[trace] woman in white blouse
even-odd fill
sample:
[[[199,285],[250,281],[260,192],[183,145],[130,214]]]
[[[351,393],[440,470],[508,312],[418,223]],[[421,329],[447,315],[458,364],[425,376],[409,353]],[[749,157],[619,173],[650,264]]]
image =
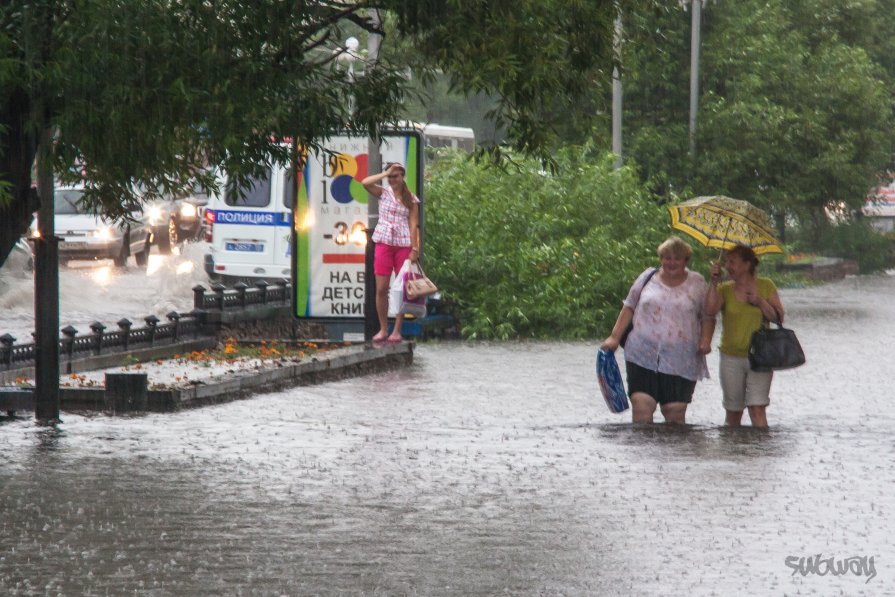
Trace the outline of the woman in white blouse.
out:
[[[683,424],[697,381],[708,377],[705,355],[710,351],[715,319],[704,314],[704,300],[708,285],[702,275],[687,268],[692,252],[691,246],[673,235],[657,247],[661,265],[652,277],[653,268],[646,269],[632,285],[610,336],[602,343],[601,348],[612,351],[618,348],[622,336],[631,320],[634,326],[627,339],[624,347],[628,388],[634,423],[651,423],[658,404],[666,422]]]

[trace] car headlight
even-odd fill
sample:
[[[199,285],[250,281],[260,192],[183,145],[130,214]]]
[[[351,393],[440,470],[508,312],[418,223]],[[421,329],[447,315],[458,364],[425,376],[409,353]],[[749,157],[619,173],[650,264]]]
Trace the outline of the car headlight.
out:
[[[180,208],[180,212],[181,216],[188,218],[195,218],[197,215],[197,210],[196,206],[190,203],[181,203]]]
[[[148,213],[149,222],[151,225],[155,225],[161,222],[162,220],[163,213],[161,208],[157,206],[153,206],[149,208]]]
[[[111,227],[104,227],[96,230],[92,231],[92,236],[99,239],[104,240],[112,240],[115,236],[113,231]]]

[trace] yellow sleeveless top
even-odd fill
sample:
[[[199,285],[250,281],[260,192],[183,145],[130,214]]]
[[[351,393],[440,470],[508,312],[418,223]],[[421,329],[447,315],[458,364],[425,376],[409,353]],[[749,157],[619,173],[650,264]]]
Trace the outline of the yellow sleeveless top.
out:
[[[748,303],[737,299],[734,294],[732,281],[719,284],[718,291],[723,299],[722,316],[722,328],[720,352],[732,356],[747,357],[752,334],[761,326],[763,319],[762,313],[759,308]],[[756,284],[758,295],[767,300],[776,293],[776,288],[772,281],[766,278],[756,278]]]

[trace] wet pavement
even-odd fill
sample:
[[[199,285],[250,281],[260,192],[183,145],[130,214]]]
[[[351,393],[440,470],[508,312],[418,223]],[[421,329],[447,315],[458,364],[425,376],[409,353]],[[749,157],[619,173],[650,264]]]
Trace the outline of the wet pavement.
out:
[[[628,414],[611,415],[600,397],[594,377],[595,343],[423,344],[411,369],[260,396],[230,404],[172,414],[125,418],[66,416],[59,430],[37,428],[29,419],[0,422],[0,595],[895,595],[893,425],[890,345],[895,329],[895,277],[873,277],[780,293],[809,360],[805,367],[775,375],[768,431],[724,428],[717,381],[700,383],[685,426],[631,426]],[[711,354],[710,369],[716,378],[717,353]]]

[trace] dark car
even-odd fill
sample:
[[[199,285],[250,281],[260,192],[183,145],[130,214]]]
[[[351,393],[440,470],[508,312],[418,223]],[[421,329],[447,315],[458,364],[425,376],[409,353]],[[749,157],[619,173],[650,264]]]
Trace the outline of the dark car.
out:
[[[161,254],[169,254],[174,246],[186,241],[200,240],[203,236],[203,216],[204,208],[208,201],[208,196],[203,192],[198,191],[180,196],[160,199],[147,203],[144,211],[152,229],[153,241],[158,247]]]

